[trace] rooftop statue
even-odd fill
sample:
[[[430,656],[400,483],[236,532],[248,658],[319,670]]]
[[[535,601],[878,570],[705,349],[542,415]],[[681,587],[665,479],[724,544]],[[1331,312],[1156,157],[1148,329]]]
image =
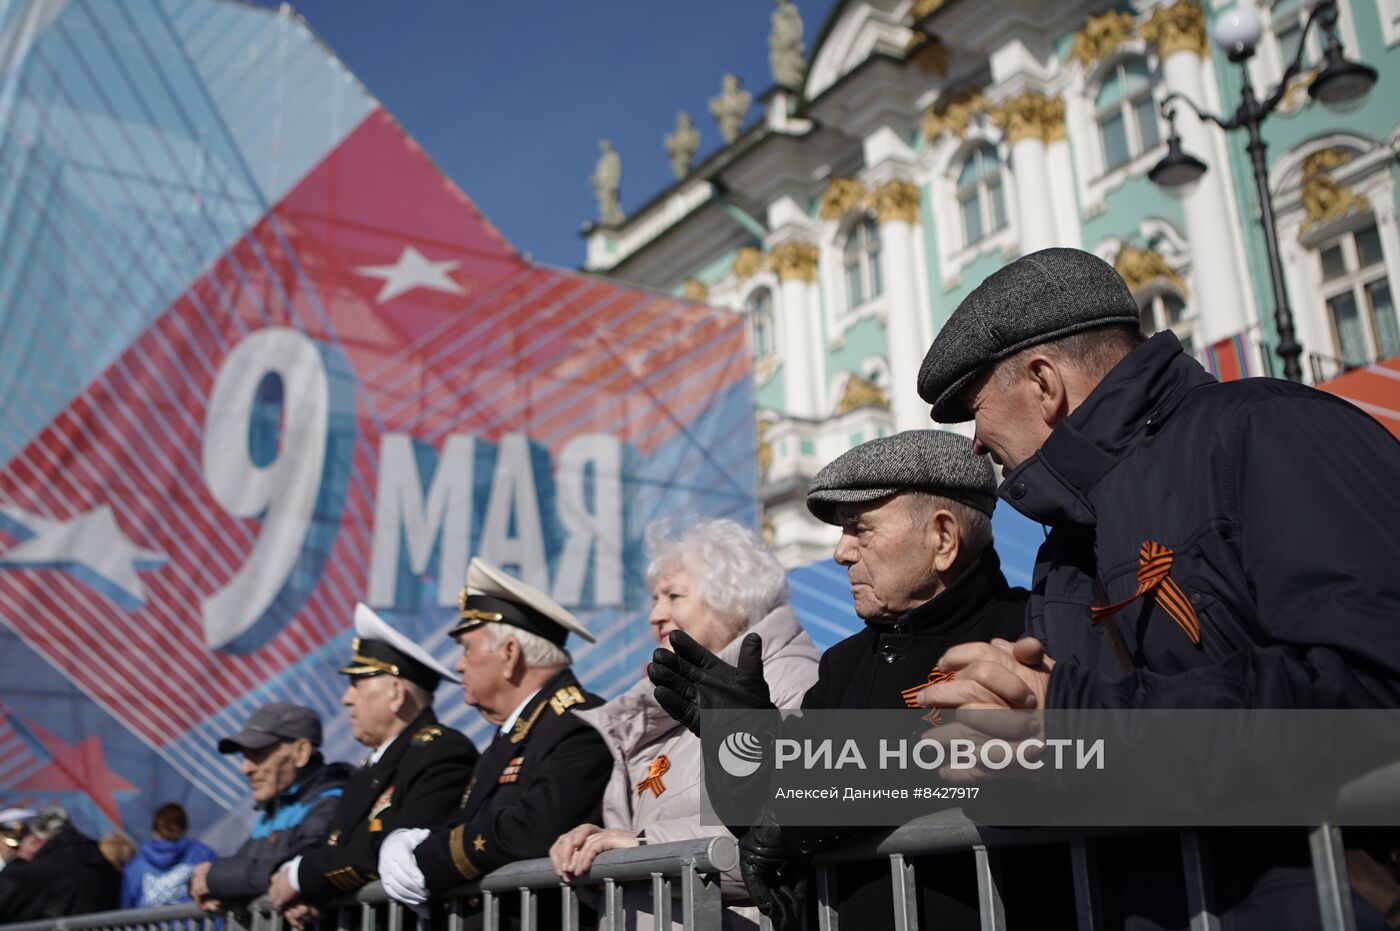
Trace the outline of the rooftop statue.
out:
[[[665,137],[665,146],[674,175],[678,179],[683,178],[690,171],[700,140],[698,131],[694,128],[692,117],[683,111],[677,114],[675,130]]]
[[[777,7],[772,14],[769,41],[769,63],[774,83],[782,87],[795,90],[801,87],[805,73],[804,48],[802,41],[803,26],[798,8],[789,0],[777,0]]]
[[[619,197],[621,171],[621,163],[619,154],[613,150],[609,140],[605,139],[599,142],[600,156],[594,172],[590,179],[598,205],[599,222],[604,225],[618,225],[625,219],[620,206]]]
[[[738,136],[752,98],[750,93],[741,89],[739,76],[732,74],[724,74],[720,96],[709,99],[710,111],[718,123],[721,135],[726,143],[732,143]]]

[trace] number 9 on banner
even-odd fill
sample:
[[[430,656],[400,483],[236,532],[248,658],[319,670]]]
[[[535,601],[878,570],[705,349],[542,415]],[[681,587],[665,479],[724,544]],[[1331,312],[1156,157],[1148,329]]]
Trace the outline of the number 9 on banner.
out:
[[[243,564],[225,586],[202,601],[202,618],[209,648],[244,654],[262,645],[299,611],[319,579],[338,527],[353,450],[354,429],[353,381],[340,353],[289,327],[270,327],[249,335],[228,354],[215,380],[207,408],[202,457],[204,480],[213,499],[229,514],[240,519],[260,519],[261,527]]]

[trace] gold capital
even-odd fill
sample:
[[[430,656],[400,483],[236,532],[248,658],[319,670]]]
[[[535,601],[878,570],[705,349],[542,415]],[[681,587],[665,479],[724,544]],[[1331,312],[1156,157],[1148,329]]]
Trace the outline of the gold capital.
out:
[[[1075,36],[1068,56],[1069,60],[1078,62],[1087,71],[1114,51],[1124,42],[1132,38],[1136,29],[1134,17],[1129,13],[1111,10],[1088,18],[1085,24]]]
[[[735,277],[740,283],[752,277],[762,269],[764,261],[764,255],[760,250],[752,247],[743,247],[738,250],[733,261],[732,270]]]
[[[860,407],[871,406],[886,410],[890,410],[890,403],[886,393],[872,381],[865,379],[854,373],[850,373],[847,378],[842,395],[836,406],[836,414],[843,414]]]
[[[1178,51],[1190,51],[1201,57],[1205,57],[1207,53],[1207,42],[1202,8],[1196,0],[1177,0],[1169,6],[1159,6],[1153,12],[1150,18],[1141,28],[1141,34],[1144,40],[1156,46],[1159,57],[1163,59]]]
[[[688,278],[684,283],[682,291],[684,297],[689,300],[703,302],[707,300],[709,295],[709,289],[704,283],[695,278]]]
[[[926,111],[922,124],[922,131],[929,142],[935,141],[943,132],[951,132],[963,139],[974,116],[989,112],[991,105],[978,86],[964,84],[944,94],[942,98]]]
[[[1187,293],[1185,284],[1178,273],[1172,268],[1160,254],[1150,249],[1139,248],[1125,243],[1120,249],[1114,260],[1114,267],[1133,293],[1137,293],[1145,286],[1155,281],[1165,280],[1185,297]]]
[[[894,179],[878,187],[870,194],[868,201],[881,223],[893,220],[897,220],[912,224],[917,222],[920,199],[920,190],[914,183],[901,179]]]
[[[815,282],[817,276],[818,250],[815,244],[789,241],[774,247],[770,254],[770,265],[781,281],[796,280]]]
[[[993,124],[1002,129],[1011,145],[1026,138],[1040,139],[1047,144],[1065,137],[1064,112],[1064,101],[1060,98],[1051,98],[1034,91],[1028,91],[1004,101],[990,113]]]
[[[840,219],[863,203],[866,193],[864,185],[857,179],[849,177],[835,177],[830,180],[820,199],[819,216],[823,219]]]
[[[1370,211],[1372,207],[1368,195],[1356,193],[1352,187],[1341,184],[1331,176],[1331,171],[1352,159],[1353,153],[1338,147],[1331,147],[1312,153],[1302,163],[1301,200],[1307,216],[1299,232],[1304,233],[1314,226],[1331,222],[1354,212]]]

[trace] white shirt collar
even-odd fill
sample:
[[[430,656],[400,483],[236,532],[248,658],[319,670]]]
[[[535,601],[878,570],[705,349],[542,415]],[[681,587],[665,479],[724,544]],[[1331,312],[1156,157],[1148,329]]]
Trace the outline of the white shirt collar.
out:
[[[508,717],[499,728],[499,733],[508,733],[522,714],[525,708],[539,693],[543,689],[536,689],[521,702]]]
[[[387,750],[403,732],[401,730],[400,735],[396,735],[388,741],[372,751],[366,764],[367,766],[371,766],[375,764],[380,760]]]

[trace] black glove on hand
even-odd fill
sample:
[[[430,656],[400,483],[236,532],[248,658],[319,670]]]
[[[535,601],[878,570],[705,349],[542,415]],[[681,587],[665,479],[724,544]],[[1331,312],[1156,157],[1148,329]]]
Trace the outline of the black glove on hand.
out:
[[[762,641],[759,635],[750,632],[741,644],[737,668],[724,662],[681,630],[669,634],[673,652],[657,649],[647,670],[657,701],[670,716],[699,737],[700,711],[731,710],[776,710],[763,674]]]
[[[775,931],[800,927],[811,867],[811,854],[802,852],[785,835],[782,828],[772,824],[759,824],[750,829],[740,841],[740,871],[750,896],[761,912],[772,920]]]

